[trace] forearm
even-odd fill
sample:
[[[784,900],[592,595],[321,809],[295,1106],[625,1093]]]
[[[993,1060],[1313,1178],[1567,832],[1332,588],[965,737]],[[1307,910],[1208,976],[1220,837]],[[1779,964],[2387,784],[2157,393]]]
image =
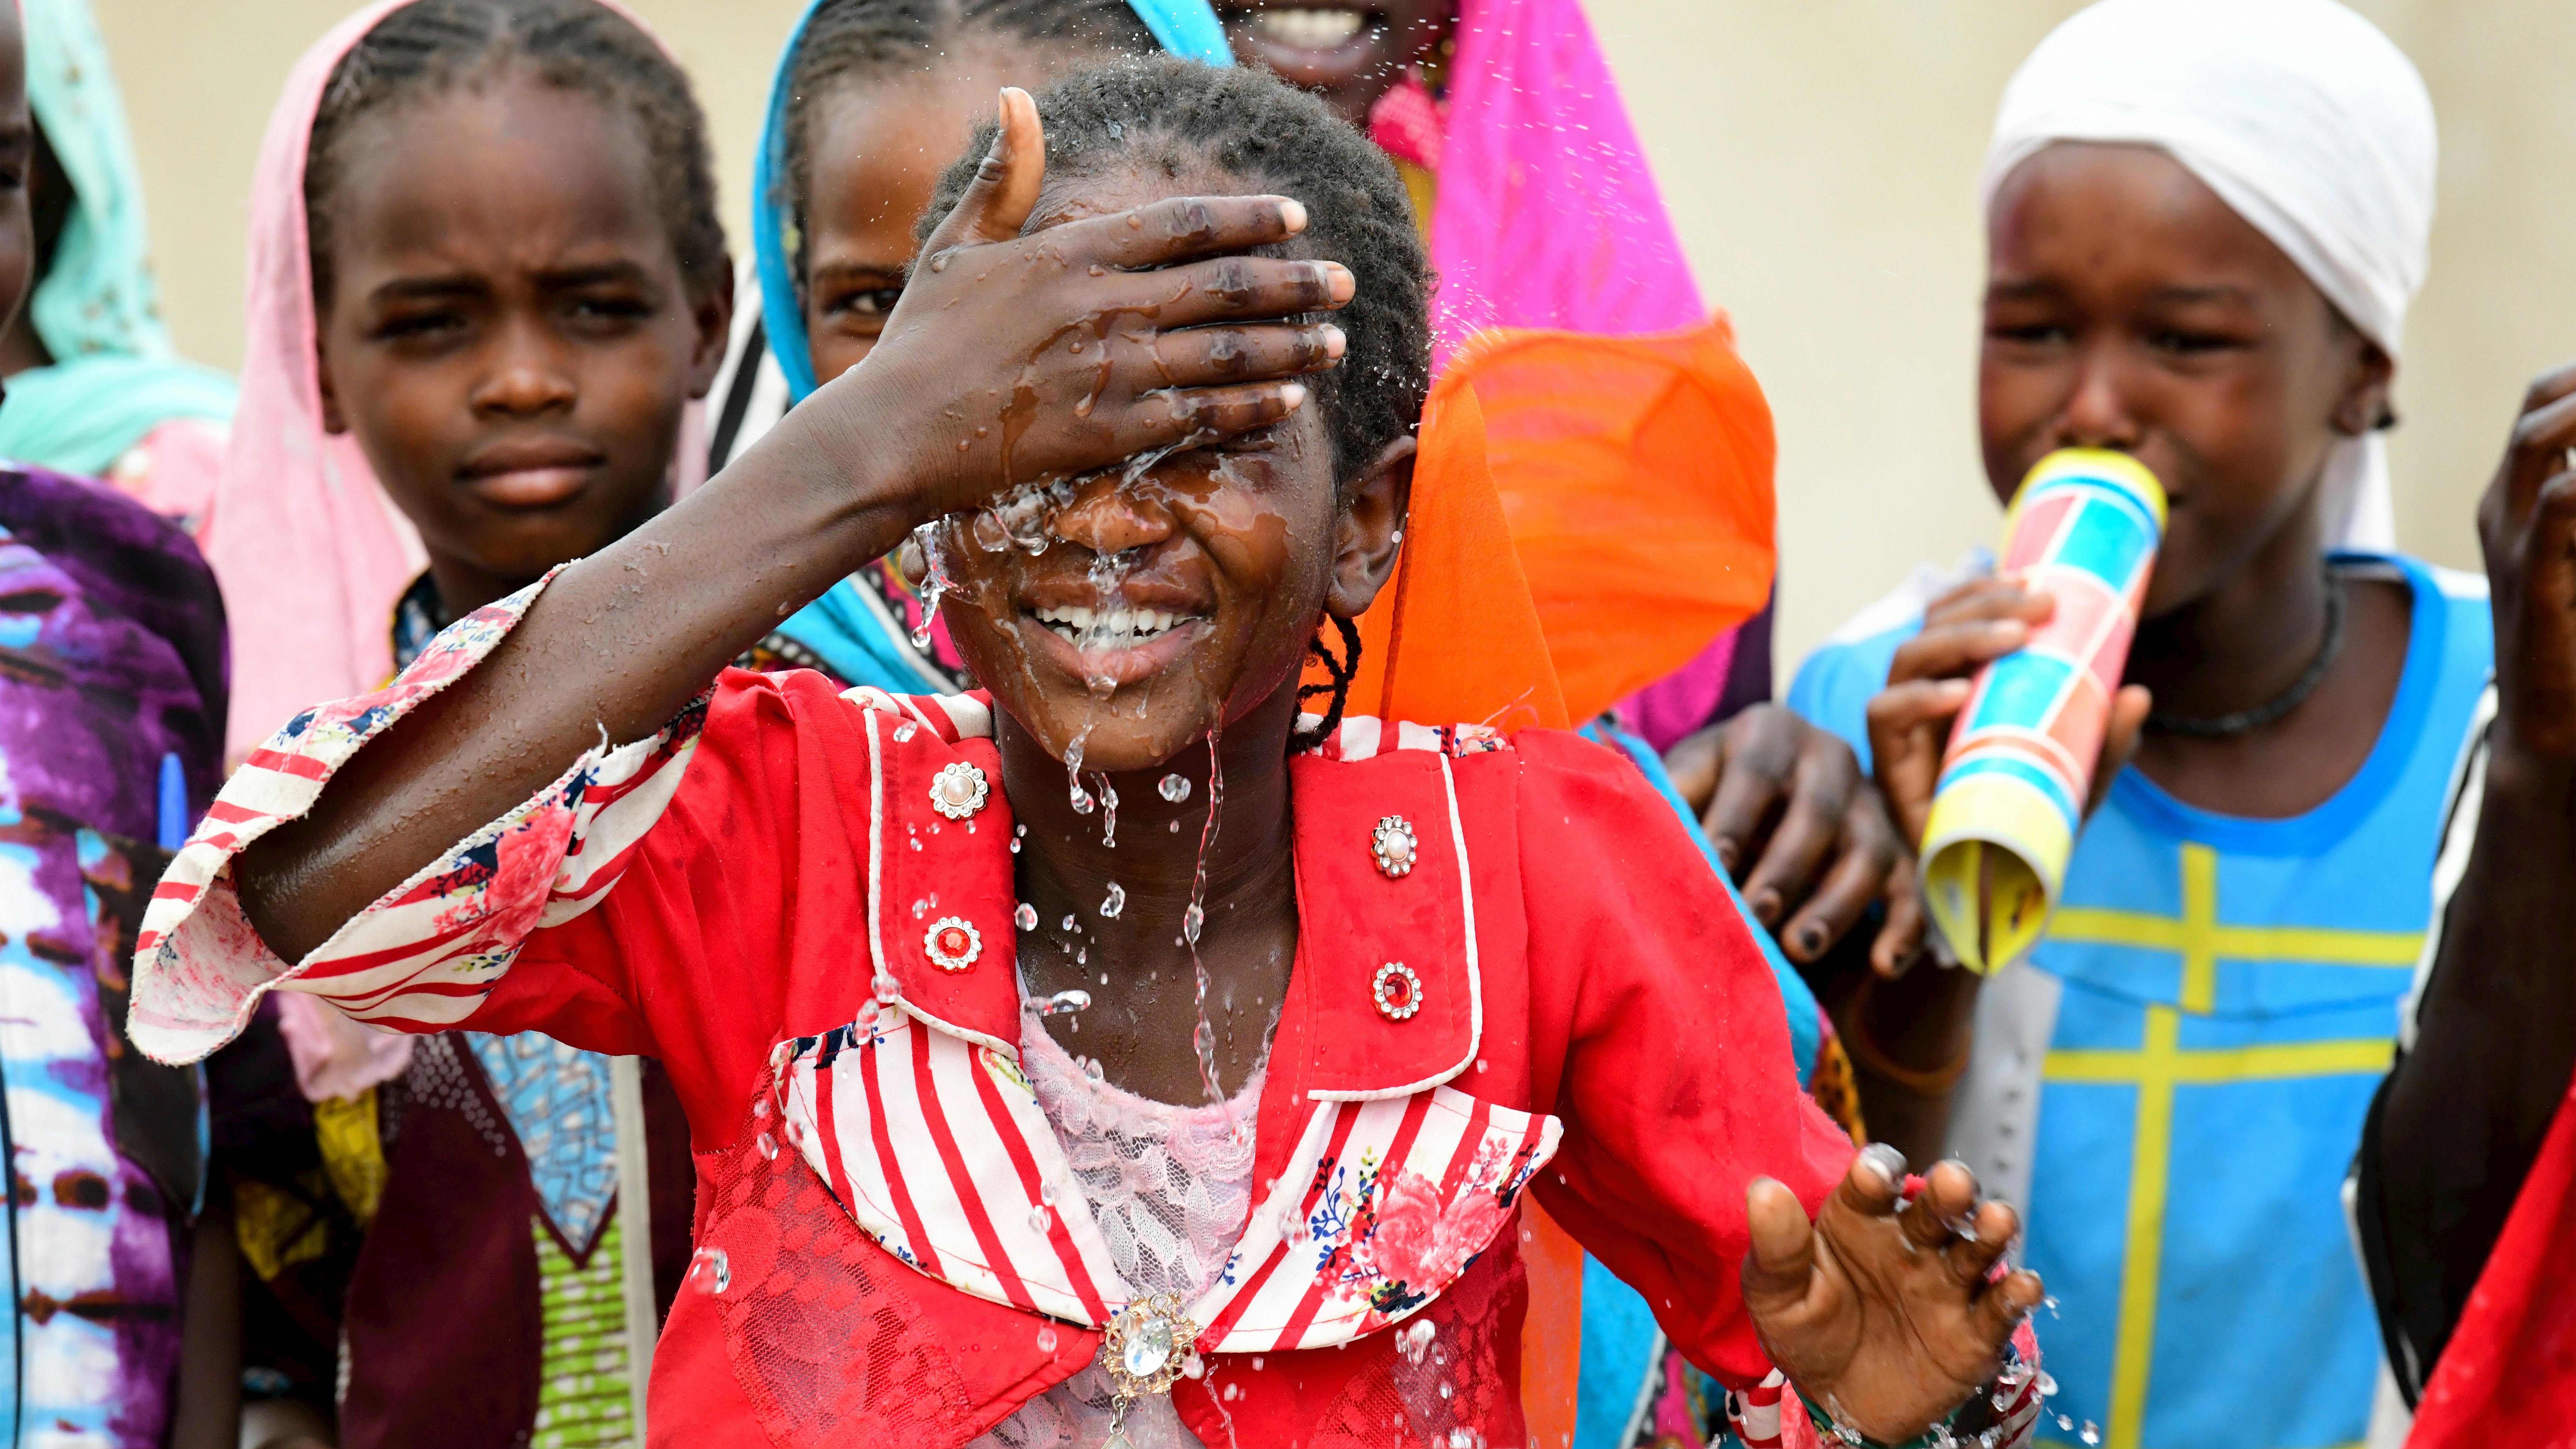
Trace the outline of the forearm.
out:
[[[2392,1077],[2378,1116],[2377,1176],[2397,1315],[2439,1344],[2454,1323],[2509,1213],[2576,1066],[2576,976],[2568,942],[2576,939],[2576,766],[2535,759],[2513,745],[2499,725],[2470,862],[2450,903],[2436,965],[2420,1010],[2418,1039]]]
[[[1965,969],[1942,969],[1925,954],[1908,973],[1891,981],[1873,974],[1867,963],[1868,932],[1855,931],[1838,954],[1853,963],[1840,976],[1832,1010],[1852,1064],[1870,1139],[1895,1146],[1917,1170],[1939,1159],[1944,1148],[1956,1084],[1971,1048],[1979,978]]]
[[[300,960],[346,921],[481,826],[530,798],[603,736],[619,743],[651,734],[687,705],[742,650],[859,564],[892,548],[912,525],[909,490],[899,479],[876,476],[866,449],[850,445],[847,425],[808,408],[791,415],[723,475],[608,549],[562,572],[484,662],[417,706],[344,766],[310,812],[246,847],[233,865],[245,912],[274,951],[288,962]]]

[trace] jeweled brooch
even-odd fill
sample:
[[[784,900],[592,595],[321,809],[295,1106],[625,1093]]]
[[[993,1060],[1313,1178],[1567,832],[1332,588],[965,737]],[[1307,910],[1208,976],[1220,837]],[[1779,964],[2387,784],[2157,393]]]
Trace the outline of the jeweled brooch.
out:
[[[1417,852],[1417,840],[1413,827],[1403,817],[1390,815],[1381,819],[1373,829],[1371,851],[1378,869],[1389,878],[1402,878],[1413,869]]]
[[[1103,1449],[1129,1449],[1122,1425],[1132,1403],[1141,1397],[1168,1394],[1173,1384],[1186,1372],[1200,1327],[1185,1316],[1185,1305],[1173,1294],[1156,1294],[1130,1302],[1111,1319],[1104,1332],[1100,1359],[1113,1389],[1112,1424]]]
[[[1373,980],[1373,1000],[1378,1013],[1393,1021],[1404,1021],[1418,1012],[1422,1001],[1423,989],[1420,977],[1411,967],[1399,962],[1389,962],[1379,968]]]
[[[943,766],[936,774],[929,788],[931,802],[938,813],[952,820],[964,820],[981,810],[990,798],[987,778],[980,768],[970,763],[959,761]]]
[[[979,957],[981,948],[980,934],[970,922],[958,917],[943,917],[933,923],[925,934],[924,949],[931,962],[944,971],[955,972],[966,970]]]

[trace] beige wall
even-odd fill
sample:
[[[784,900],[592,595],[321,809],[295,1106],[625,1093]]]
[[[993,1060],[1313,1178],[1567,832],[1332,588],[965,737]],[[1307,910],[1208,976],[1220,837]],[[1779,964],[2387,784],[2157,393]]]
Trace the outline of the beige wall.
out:
[[[1971,375],[1982,248],[1973,193],[1994,99],[2011,68],[2072,0],[1593,0],[1592,8],[1708,298],[1730,309],[1776,409],[1781,439],[1784,666],[1919,559],[1947,561],[1996,527],[1974,451]],[[2565,84],[2563,58],[2576,52],[2576,9],[2557,0],[2359,0],[2424,69],[2443,123],[2442,185],[2431,281],[2411,325],[2394,450],[2402,541],[2442,563],[2474,564],[2471,510],[2527,377],[2576,353],[2576,187],[2576,89]],[[245,184],[273,96],[296,53],[348,7],[340,0],[94,0],[117,56],[151,201],[167,307],[183,347],[208,362],[238,360]],[[770,64],[797,0],[636,0],[695,73],[714,122],[729,217],[740,235],[753,134]]]

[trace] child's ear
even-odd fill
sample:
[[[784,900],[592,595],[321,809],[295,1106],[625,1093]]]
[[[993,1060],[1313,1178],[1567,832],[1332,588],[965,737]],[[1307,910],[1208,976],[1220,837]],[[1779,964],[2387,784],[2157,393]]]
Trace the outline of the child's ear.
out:
[[[1355,619],[1365,612],[1394,572],[1409,504],[1417,451],[1417,440],[1409,434],[1392,441],[1353,483],[1337,519],[1336,550],[1325,606],[1335,616]]]
[[[328,358],[327,323],[317,317],[316,338],[316,364],[318,389],[324,429],[330,435],[340,435],[349,432],[348,424],[339,404]]]
[[[690,296],[691,319],[696,331],[691,357],[688,396],[693,400],[704,399],[710,392],[723,363],[729,340],[735,297],[734,265],[729,253],[723,256],[715,276]]]
[[[2354,331],[2353,336],[2357,344],[2348,375],[2346,386],[2332,416],[2332,427],[2344,436],[2357,437],[2395,423],[2389,400],[2395,362],[2382,347]]]

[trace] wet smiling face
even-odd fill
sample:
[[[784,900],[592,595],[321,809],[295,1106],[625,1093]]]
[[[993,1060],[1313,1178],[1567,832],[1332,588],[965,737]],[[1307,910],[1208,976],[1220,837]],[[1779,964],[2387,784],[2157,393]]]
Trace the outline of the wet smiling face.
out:
[[[2037,459],[2062,446],[2106,447],[2133,454],[2166,484],[2172,513],[2144,611],[2152,619],[2204,597],[2291,528],[2319,531],[2319,478],[2333,443],[2373,428],[2385,409],[2391,359],[2349,324],[2285,254],[2165,152],[2137,146],[2058,143],[2020,164],[2000,187],[1990,214],[1990,262],[1979,373],[1980,423],[1986,473],[1999,498],[2007,499]]]
[[[422,534],[442,589],[495,596],[612,541],[663,506],[684,404],[710,387],[725,338],[731,279],[688,293],[637,129],[600,100],[509,73],[362,117],[341,140],[331,217],[330,296],[317,299],[326,423],[355,434],[382,484]]]
[[[1079,738],[1084,769],[1117,772],[1160,766],[1206,736],[1212,727],[1255,716],[1282,732],[1294,721],[1298,672],[1325,614],[1356,619],[1391,574],[1411,483],[1414,439],[1400,437],[1340,487],[1324,409],[1311,403],[1273,428],[1078,483],[1062,490],[1043,552],[1029,553],[984,515],[952,517],[941,526],[939,554],[954,587],[943,607],[953,642],[1008,715],[1059,760]],[[1158,168],[1049,183],[1028,229],[1116,212],[1175,195],[1260,194],[1265,190],[1215,172],[1170,178]],[[1099,347],[1088,327],[1056,345]]]

